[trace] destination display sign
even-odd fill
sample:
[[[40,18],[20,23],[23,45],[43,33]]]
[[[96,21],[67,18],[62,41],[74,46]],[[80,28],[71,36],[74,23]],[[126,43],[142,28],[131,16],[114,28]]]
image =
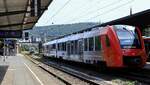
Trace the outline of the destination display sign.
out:
[[[22,30],[0,30],[0,38],[22,38]]]

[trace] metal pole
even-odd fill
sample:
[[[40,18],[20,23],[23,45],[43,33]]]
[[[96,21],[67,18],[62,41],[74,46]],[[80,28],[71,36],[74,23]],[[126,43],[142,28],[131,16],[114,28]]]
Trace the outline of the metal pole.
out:
[[[6,44],[6,59],[9,54],[9,51],[8,44]]]
[[[4,47],[3,51],[4,49],[3,56],[3,61],[5,61],[5,38],[4,40]]]

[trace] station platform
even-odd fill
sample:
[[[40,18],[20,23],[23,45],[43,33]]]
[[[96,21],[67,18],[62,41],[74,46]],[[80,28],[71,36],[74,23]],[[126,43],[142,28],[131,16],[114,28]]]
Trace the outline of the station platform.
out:
[[[18,54],[15,56],[8,56],[5,60],[4,62],[4,56],[0,56],[0,85],[64,85],[63,83],[59,81],[59,80],[48,73],[34,64],[30,61],[25,58],[22,54]]]

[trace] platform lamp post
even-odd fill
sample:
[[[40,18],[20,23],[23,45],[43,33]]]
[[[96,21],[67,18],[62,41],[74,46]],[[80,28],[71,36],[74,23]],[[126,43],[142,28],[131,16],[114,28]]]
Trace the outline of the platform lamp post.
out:
[[[2,41],[4,42],[3,53],[3,61],[5,61],[5,39]]]
[[[39,54],[42,53],[42,48],[41,50],[42,46],[42,42],[40,40],[39,42],[39,46],[38,44],[39,48]]]
[[[46,34],[43,32],[41,32],[40,35],[41,35],[40,39],[41,39],[39,42],[39,53],[43,52],[42,51],[41,47],[42,49],[42,44],[46,42]],[[45,36],[42,36],[43,35]]]
[[[7,43],[6,45],[6,39],[4,39],[4,41],[2,42],[4,42],[3,55],[3,60],[5,63],[6,57],[6,47]]]

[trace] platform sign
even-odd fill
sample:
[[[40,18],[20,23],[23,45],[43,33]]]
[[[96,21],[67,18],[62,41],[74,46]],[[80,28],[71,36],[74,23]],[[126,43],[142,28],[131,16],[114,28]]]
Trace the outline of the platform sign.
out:
[[[22,31],[20,30],[0,30],[0,38],[22,38]]]

